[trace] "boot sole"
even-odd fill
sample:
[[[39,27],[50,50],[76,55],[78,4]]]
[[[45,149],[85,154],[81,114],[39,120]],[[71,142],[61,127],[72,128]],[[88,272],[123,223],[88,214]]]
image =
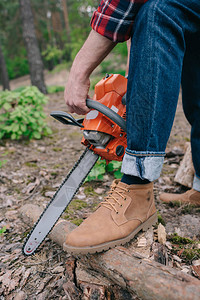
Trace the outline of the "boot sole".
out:
[[[72,254],[90,254],[97,253],[108,250],[116,246],[123,245],[127,243],[134,238],[136,234],[142,230],[145,231],[147,231],[151,226],[156,224],[158,219],[157,218],[157,213],[155,213],[148,219],[143,223],[140,225],[132,232],[127,236],[121,239],[119,239],[109,242],[101,244],[94,246],[80,247],[76,247],[70,246],[64,243],[63,246],[64,251],[68,252]]]

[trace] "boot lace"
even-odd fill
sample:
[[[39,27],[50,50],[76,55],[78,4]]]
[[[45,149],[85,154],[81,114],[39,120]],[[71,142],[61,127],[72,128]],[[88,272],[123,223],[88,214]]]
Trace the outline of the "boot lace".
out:
[[[123,206],[121,202],[117,199],[118,197],[118,196],[125,201],[126,199],[126,195],[125,197],[124,193],[130,191],[127,188],[119,186],[115,183],[111,185],[111,189],[109,190],[108,195],[103,199],[105,200],[101,202],[99,206],[101,206],[101,205],[111,210],[114,209],[114,210],[117,214],[119,213],[117,209],[116,208],[115,204],[117,203],[118,205],[122,207]]]

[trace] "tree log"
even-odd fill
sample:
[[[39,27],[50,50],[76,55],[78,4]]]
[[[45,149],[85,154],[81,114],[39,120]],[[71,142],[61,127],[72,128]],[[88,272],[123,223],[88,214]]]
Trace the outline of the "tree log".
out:
[[[168,267],[145,258],[132,251],[127,247],[117,247],[103,253],[93,255],[81,256],[77,256],[78,260],[85,270],[87,272],[93,276],[100,273],[105,278],[113,285],[117,285],[132,295],[137,295],[140,299],[149,300],[198,300],[200,293],[200,282],[198,279],[172,268]],[[61,219],[55,226],[50,234],[50,238],[61,246],[62,246],[66,236],[75,226],[69,222]],[[33,223],[40,214],[40,210],[36,205],[26,204],[20,211],[24,221],[29,224]]]
[[[182,161],[179,168],[177,172],[174,180],[178,183],[187,187],[192,188],[194,175],[195,171],[194,170],[192,159],[191,150],[191,146],[189,142],[187,143],[186,144],[186,151]]]

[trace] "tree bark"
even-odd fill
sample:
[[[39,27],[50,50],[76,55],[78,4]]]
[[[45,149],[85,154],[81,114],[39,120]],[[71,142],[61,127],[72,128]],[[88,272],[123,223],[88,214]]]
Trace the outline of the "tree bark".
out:
[[[31,84],[37,86],[39,90],[45,94],[47,93],[47,92],[44,80],[43,69],[43,65],[37,40],[35,31],[34,22],[33,16],[31,8],[30,0],[19,0],[21,13],[23,32],[23,36],[25,43],[25,44],[27,51],[29,66],[30,70]]]
[[[117,247],[103,253],[83,256],[77,256],[78,261],[80,264],[78,269],[76,265],[73,269],[73,273],[76,273],[76,280],[81,285],[81,281],[87,281],[91,288],[91,284],[97,284],[101,287],[103,286],[109,288],[110,284],[113,288],[120,287],[119,293],[126,293],[130,296],[126,297],[114,298],[115,299],[136,299],[135,296],[139,297],[139,299],[148,300],[199,300],[200,290],[200,281],[193,277],[175,269],[163,265],[145,258],[134,252],[128,248],[122,247]],[[62,247],[68,233],[72,231],[75,225],[61,218],[48,236]],[[41,212],[37,205],[28,204],[23,207],[20,210],[23,220],[29,225],[37,220]],[[99,278],[100,282],[95,282],[94,277]],[[69,290],[71,287],[64,287]],[[94,298],[86,298],[90,300]],[[68,261],[66,258],[66,265]]]
[[[70,42],[70,32],[69,21],[68,10],[66,0],[62,0],[63,8],[64,17],[66,30],[67,36],[68,38],[68,42]]]
[[[3,87],[3,90],[10,90],[9,79],[7,70],[5,61],[4,56],[0,45],[0,71],[1,79]]]

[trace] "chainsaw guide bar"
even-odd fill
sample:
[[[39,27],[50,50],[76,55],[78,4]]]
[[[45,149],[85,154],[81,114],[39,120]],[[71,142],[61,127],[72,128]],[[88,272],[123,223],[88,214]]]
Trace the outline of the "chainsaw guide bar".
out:
[[[63,182],[58,189],[52,199],[47,206],[34,226],[32,230],[26,239],[22,249],[23,254],[27,256],[33,255],[49,233],[52,229],[66,208],[72,200],[74,196],[77,192],[92,168],[96,162],[99,156],[92,151],[88,149],[86,149],[74,166]]]

